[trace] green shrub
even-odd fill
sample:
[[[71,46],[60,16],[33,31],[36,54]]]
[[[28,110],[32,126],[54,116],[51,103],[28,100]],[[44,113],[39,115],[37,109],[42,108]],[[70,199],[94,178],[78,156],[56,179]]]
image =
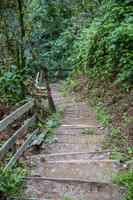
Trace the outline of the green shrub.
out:
[[[2,199],[3,200],[7,199],[8,197],[12,197],[16,195],[20,195],[21,193],[21,187],[23,182],[24,172],[21,170],[19,169],[15,170],[17,169],[11,170],[3,170],[3,168],[0,168],[0,196]]]
[[[123,200],[132,200],[133,198],[133,170],[128,170],[130,171],[125,171],[127,172],[122,173],[114,179],[114,182],[120,185],[125,186],[126,190],[125,188],[125,194],[123,198]]]
[[[11,103],[15,104],[15,103],[20,101],[24,99],[25,98],[26,86],[28,82],[27,77],[25,71],[26,70],[19,71],[16,66],[13,65],[8,71],[3,72],[3,73],[0,78],[0,96],[1,100],[5,101],[5,100]]]
[[[69,62],[69,66],[76,68],[78,73],[79,69],[84,72],[89,77],[95,78],[101,82],[104,81],[110,82],[113,84],[121,85],[125,90],[129,90],[132,85],[133,68],[132,64],[131,41],[132,33],[133,35],[132,26],[131,9],[128,3],[120,1],[113,0],[107,1],[109,0],[104,0],[101,4],[99,11],[96,15],[93,20],[89,19],[85,20],[85,24],[83,28],[81,26],[80,35],[75,41],[71,49],[71,53],[66,62]]]

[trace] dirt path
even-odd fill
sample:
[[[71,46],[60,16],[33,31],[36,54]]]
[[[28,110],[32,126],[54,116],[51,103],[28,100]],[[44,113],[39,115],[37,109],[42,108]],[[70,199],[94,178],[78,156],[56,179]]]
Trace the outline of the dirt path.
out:
[[[52,94],[56,104],[57,105],[64,107],[64,115],[62,119],[62,123],[60,127],[55,130],[54,136],[56,139],[56,143],[48,144],[44,144],[44,148],[39,155],[34,155],[30,157],[31,174],[29,174],[29,177],[26,182],[26,188],[25,190],[28,197],[37,200],[70,200],[120,200],[121,198],[122,191],[117,185],[110,184],[112,177],[116,175],[119,171],[123,169],[123,165],[117,161],[109,160],[109,155],[110,151],[104,151],[102,148],[101,142],[105,136],[106,130],[102,128],[93,114],[89,106],[85,103],[75,103],[72,97],[61,97],[60,90],[61,84],[59,83],[57,84],[52,84]],[[95,128],[96,133],[92,135],[86,135],[82,133],[85,128]]]

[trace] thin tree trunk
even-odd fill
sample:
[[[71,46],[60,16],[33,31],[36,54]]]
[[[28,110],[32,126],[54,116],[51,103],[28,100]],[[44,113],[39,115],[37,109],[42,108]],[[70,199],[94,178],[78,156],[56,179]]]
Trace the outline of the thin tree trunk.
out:
[[[21,66],[20,64],[21,68],[21,69],[26,67],[26,58],[24,53],[25,49],[24,50],[25,36],[25,30],[24,25],[24,21],[23,17],[24,19],[23,10],[23,1],[21,0],[17,0],[18,4],[19,19],[20,25],[20,38],[21,42],[20,46],[21,52]]]

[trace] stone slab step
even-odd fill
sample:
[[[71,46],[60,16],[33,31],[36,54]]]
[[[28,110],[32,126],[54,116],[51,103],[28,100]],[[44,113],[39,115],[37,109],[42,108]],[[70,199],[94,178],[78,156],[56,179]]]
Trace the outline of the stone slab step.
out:
[[[74,102],[76,101],[72,102],[72,104],[65,105],[67,106],[65,107],[69,110],[70,109],[71,111],[71,109],[80,107],[85,105],[85,103],[83,102]]]
[[[83,116],[84,117],[77,117],[73,116],[69,117],[66,116],[62,118],[62,124],[71,125],[76,125],[83,124],[81,125],[91,124],[92,126],[96,126],[97,124],[96,125],[96,121],[92,116],[88,116],[87,118]]]
[[[59,154],[55,155],[57,154],[53,155],[55,154],[48,155],[47,153],[46,160],[51,161],[49,160],[53,161],[57,160],[57,161],[61,160],[59,161],[68,160],[77,160],[81,159],[86,160],[92,159],[90,160],[97,160],[95,159],[99,160],[108,159],[109,155],[108,153],[75,153],[71,154]]]
[[[65,108],[66,104],[71,103],[71,101],[70,100],[66,101],[68,100],[64,101],[54,101],[55,105],[58,106]]]
[[[73,103],[73,99],[64,97],[58,97],[54,96],[53,99],[55,103],[60,102],[60,103],[63,102],[68,102]]]
[[[58,143],[79,143],[83,144],[81,143],[87,143],[85,144],[90,143],[88,144],[93,143],[95,144],[96,142],[100,142],[99,143],[103,140],[105,136],[104,134],[100,134],[96,135],[97,134],[92,135],[78,134],[74,135],[70,134],[55,134],[55,137]]]
[[[75,135],[82,134],[82,133],[85,128],[80,129],[82,128],[76,128],[70,129],[72,128],[67,128],[59,127],[57,130],[56,128],[54,132],[56,136],[56,133],[58,135],[62,135],[60,134],[67,135]]]
[[[93,128],[97,128],[97,126],[96,125],[86,124],[76,124],[78,125],[71,124],[73,125],[69,124],[63,124],[59,127],[62,128],[67,128],[76,129],[80,129]]]
[[[52,92],[52,96],[55,96],[62,97],[60,92]]]
[[[66,101],[59,102],[55,102],[55,104],[63,106],[64,106],[66,109],[67,105],[72,105],[74,102],[70,100],[64,100]]]
[[[73,99],[64,97],[60,97],[58,98],[54,98],[52,99],[56,102],[61,101],[59,102],[65,101],[69,101],[67,100],[72,101],[72,100]]]
[[[61,87],[56,86],[52,87],[54,86],[51,87],[51,92],[52,94],[58,92],[60,92]]]
[[[62,85],[62,83],[60,82],[56,83],[54,83],[50,84],[50,87],[53,88],[60,88]]]
[[[55,179],[48,180],[37,178],[33,179],[28,179],[25,183],[26,188],[25,191],[28,197],[32,197],[36,198],[36,200],[39,198],[42,200],[47,199],[60,200],[64,200],[64,197],[69,197],[74,200],[121,200],[122,194],[122,188],[121,188],[116,185],[110,185],[105,183],[87,182],[64,180]]]
[[[74,134],[78,135],[81,134],[82,136],[83,131],[88,128],[97,129],[97,133],[99,132],[99,134],[101,134],[101,130],[99,131],[98,127],[99,126],[91,125],[81,125],[83,126],[79,125],[80,126],[76,125],[70,125],[70,124],[68,125],[64,124],[66,125],[62,125],[57,129],[55,129],[54,133],[56,134],[54,135],[59,134],[64,134],[71,135],[69,134],[74,135]],[[106,131],[102,131],[102,133],[104,132]]]
[[[80,117],[88,118],[90,114],[88,113],[86,113],[82,114],[78,112],[75,113],[67,112],[68,111],[64,112],[64,116],[63,114],[64,118],[69,118],[69,119],[73,118],[71,119],[76,118],[82,118]],[[64,104],[60,104],[62,108],[63,106],[64,110],[66,107],[64,106],[67,106],[63,103]],[[56,104],[57,106],[59,105],[57,104]]]
[[[82,112],[84,115],[84,111],[85,113],[89,113],[93,114],[92,110],[89,108],[91,107],[89,107],[85,104],[78,103],[75,105],[71,106],[67,106],[66,108],[66,112],[74,113],[75,112]]]
[[[68,152],[66,153],[76,152],[91,151],[103,150],[102,149],[102,145],[98,143],[94,142],[96,143],[92,142],[94,143],[86,143],[82,144],[78,143],[59,143],[47,144],[43,144],[42,148],[43,146],[43,148],[41,152],[41,154],[56,153],[63,153]]]
[[[123,168],[123,163],[122,165],[119,161],[105,160],[70,160],[68,161],[48,161],[41,163],[40,163],[35,166],[33,171],[35,175],[43,177],[58,178],[62,178],[64,179],[69,178],[82,180],[86,180],[90,182],[96,182],[109,183],[112,179],[112,178],[118,174],[118,172],[122,170]]]
[[[53,154],[39,155],[27,156],[26,158],[28,161],[28,166],[32,166],[31,167],[38,165],[39,163],[43,163],[47,161],[60,161],[77,160],[101,160],[108,159],[110,154],[111,153],[106,151],[102,151],[100,152],[96,151],[94,152],[81,152],[65,153],[57,153]]]

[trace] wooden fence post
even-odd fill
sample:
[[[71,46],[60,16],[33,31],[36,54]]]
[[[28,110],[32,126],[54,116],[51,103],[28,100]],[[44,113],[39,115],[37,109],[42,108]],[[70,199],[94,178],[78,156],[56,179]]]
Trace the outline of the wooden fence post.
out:
[[[12,138],[13,133],[12,126],[10,125],[7,126],[7,131],[10,139],[11,136]],[[14,143],[14,144],[11,148],[12,152],[15,153],[16,153],[16,143]]]
[[[46,87],[48,102],[49,102],[49,106],[53,112],[56,112],[56,108],[51,94],[51,89],[49,85],[48,78],[48,71],[46,67],[44,69],[43,77],[44,76]]]

